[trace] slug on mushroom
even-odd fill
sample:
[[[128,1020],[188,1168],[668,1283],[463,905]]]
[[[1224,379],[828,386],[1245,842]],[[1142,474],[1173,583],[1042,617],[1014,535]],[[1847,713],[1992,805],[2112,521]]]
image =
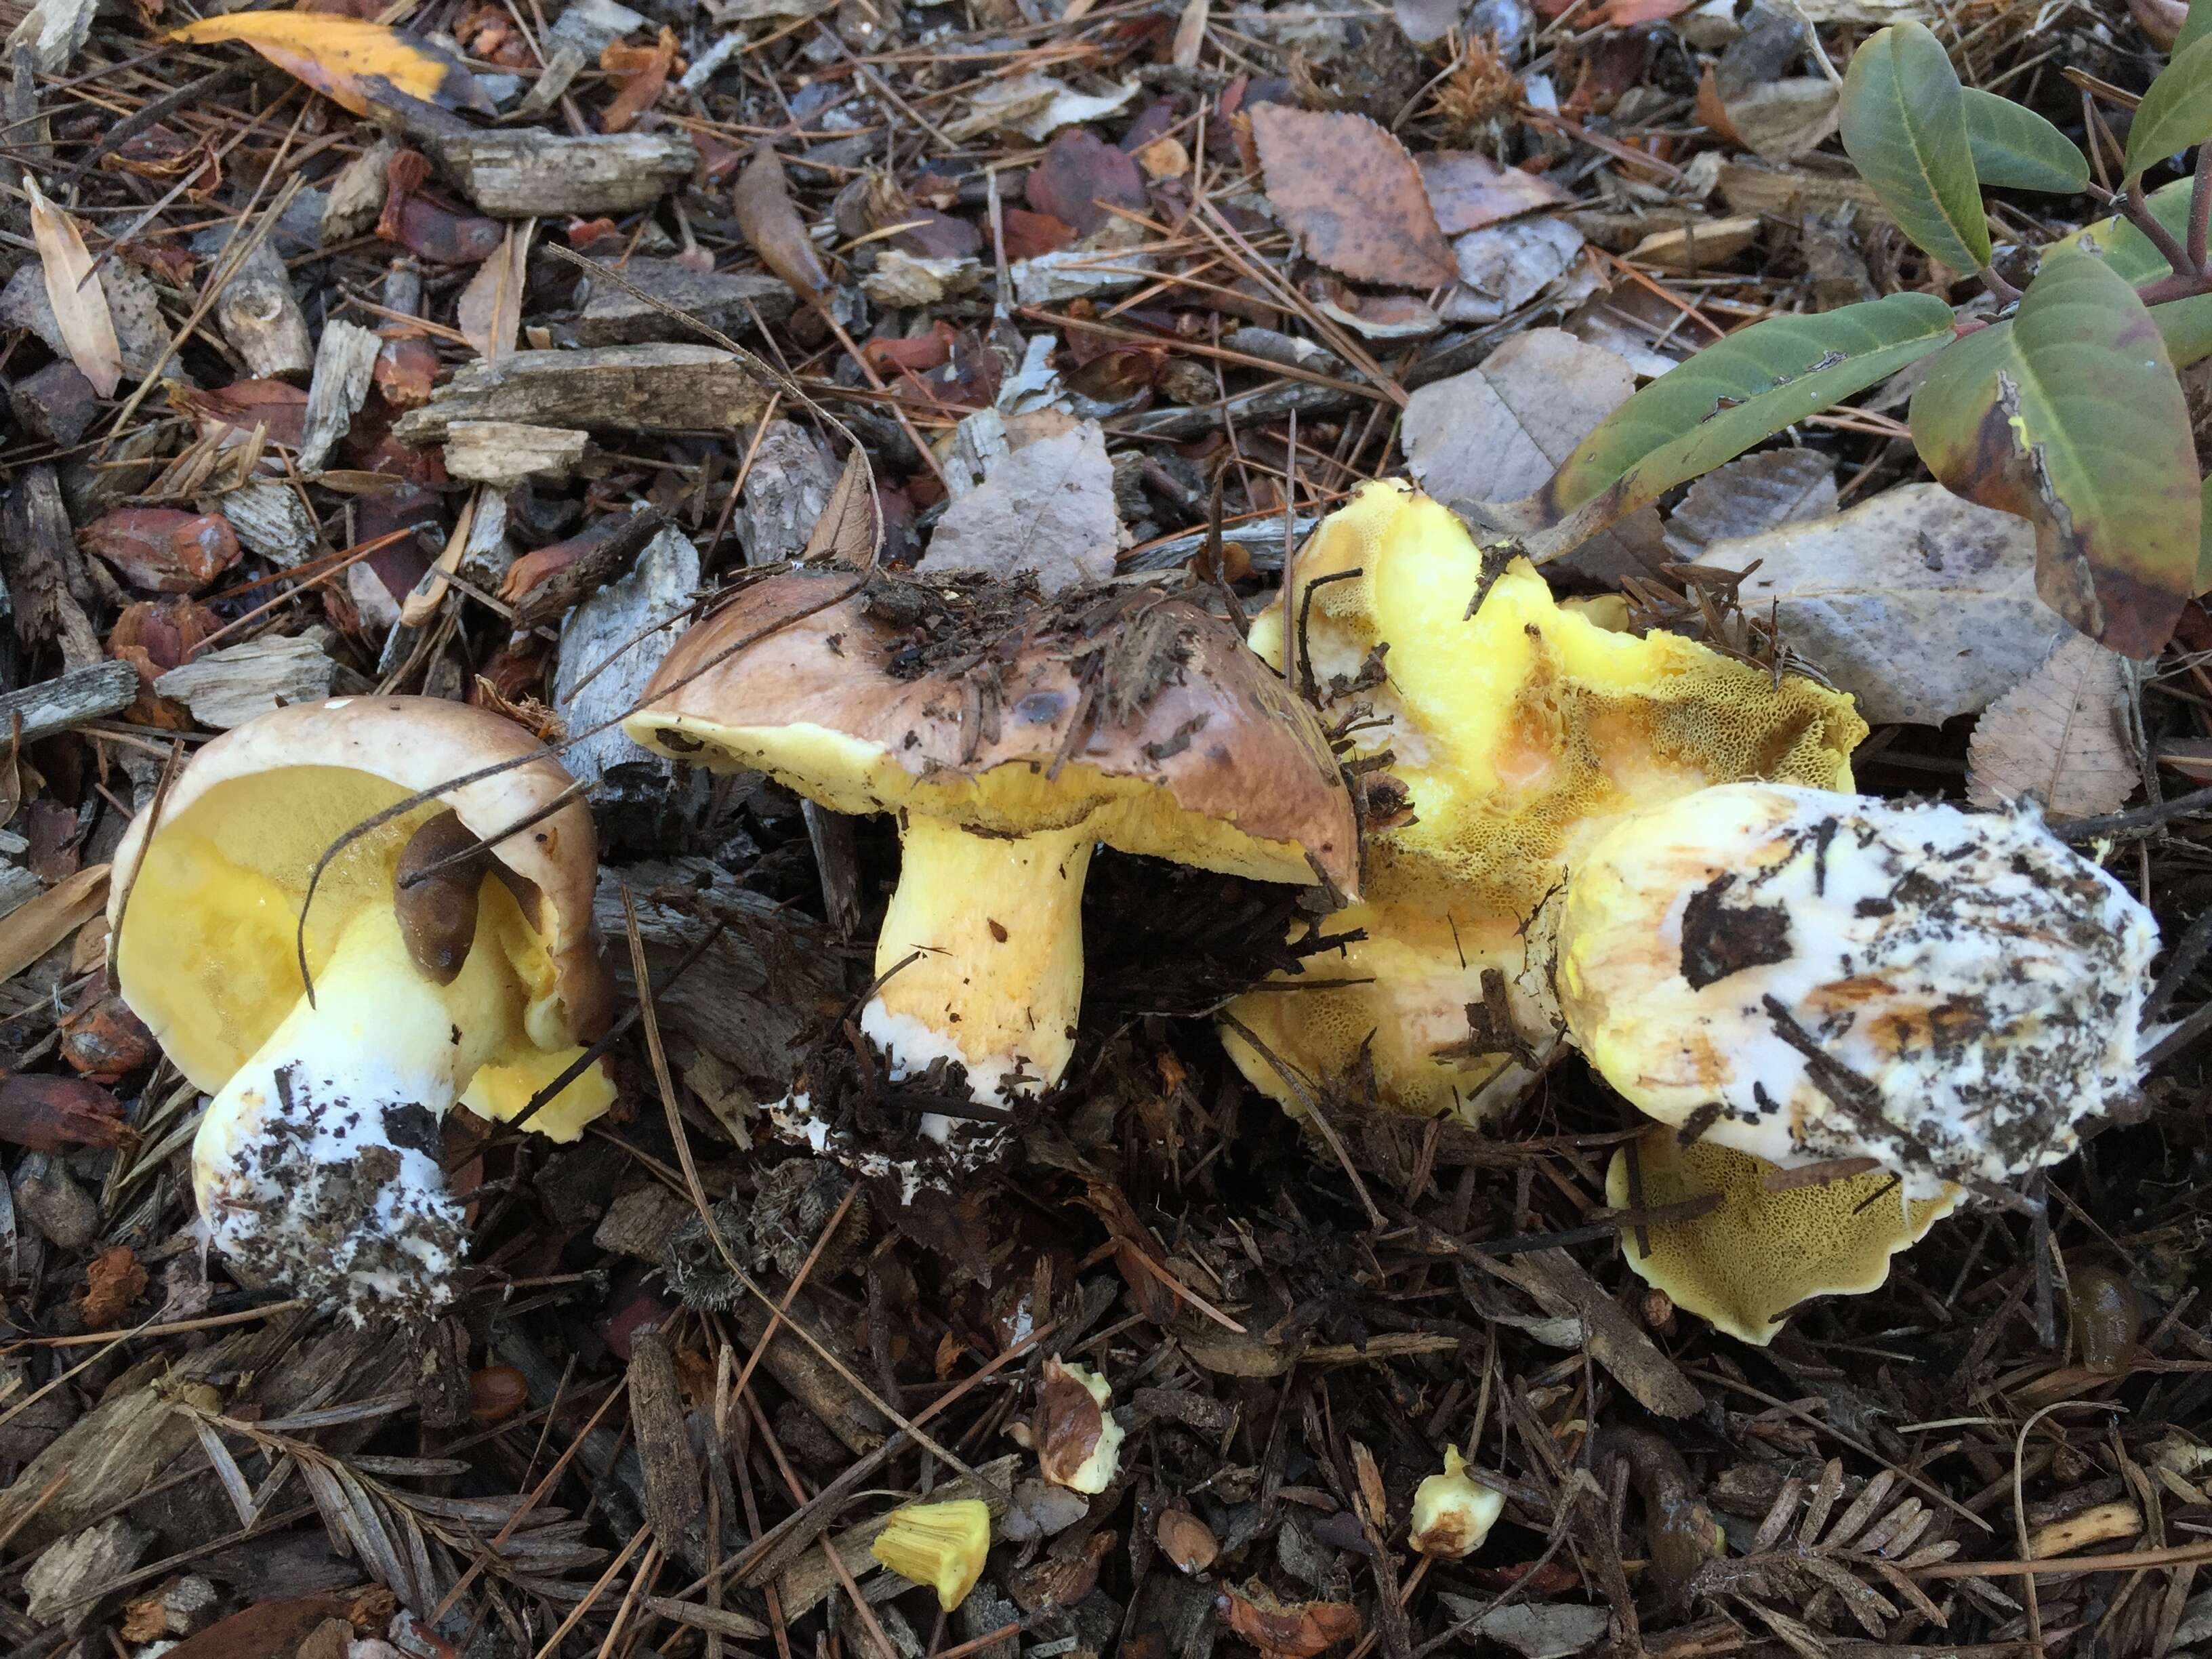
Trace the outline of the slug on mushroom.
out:
[[[439,699],[365,696],[282,708],[205,745],[123,838],[110,911],[118,989],[189,1080],[213,1096],[193,1145],[194,1187],[209,1238],[249,1278],[270,1279],[359,1319],[372,1310],[416,1318],[447,1301],[465,1238],[462,1207],[443,1180],[441,1120],[457,1101],[487,1117],[509,1119],[578,1058],[610,1017],[613,990],[590,925],[597,843],[587,810],[561,799],[570,777],[522,728],[491,713]],[[593,1064],[550,1100],[529,1126],[555,1139],[571,1140],[615,1098],[604,1064]],[[440,794],[354,840],[329,861],[307,915],[303,985],[298,932],[310,876],[326,849],[355,827],[426,789]],[[449,781],[507,760],[514,768],[456,788]]]

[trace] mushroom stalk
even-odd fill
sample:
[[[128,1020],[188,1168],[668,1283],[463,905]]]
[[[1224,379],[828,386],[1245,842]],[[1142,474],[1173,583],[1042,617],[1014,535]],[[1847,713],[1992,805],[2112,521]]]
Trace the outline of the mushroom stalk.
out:
[[[441,1122],[495,1042],[520,1019],[519,996],[495,951],[471,950],[448,985],[435,985],[415,967],[398,916],[390,908],[368,908],[347,927],[314,986],[212,1099],[194,1142],[194,1187],[210,1241],[240,1265],[359,1318],[370,1310],[426,1314],[447,1301],[465,1233],[462,1206],[446,1190]]]
[[[1035,1095],[1056,1081],[1072,1054],[1084,981],[1080,914],[1083,889],[1096,841],[1091,828],[1042,831],[1012,839],[978,834],[949,821],[908,814],[902,828],[902,870],[879,938],[876,963],[878,985],[863,1012],[860,1029],[889,1056],[894,1078],[909,1077],[943,1058],[965,1067],[970,1097],[982,1104],[1010,1094]],[[949,1121],[930,1114],[922,1127],[940,1141],[949,1136]]]

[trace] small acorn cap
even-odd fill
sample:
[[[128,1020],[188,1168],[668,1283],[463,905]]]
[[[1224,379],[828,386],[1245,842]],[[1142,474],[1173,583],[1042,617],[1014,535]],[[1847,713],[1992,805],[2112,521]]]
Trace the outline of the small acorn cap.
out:
[[[1638,1188],[1647,1211],[1716,1197],[1717,1206],[1687,1221],[1651,1222],[1642,1229],[1650,1253],[1639,1249],[1638,1229],[1624,1228],[1621,1237],[1630,1267],[1680,1308],[1709,1320],[1718,1330],[1754,1346],[1765,1346],[1779,1334],[1788,1311],[1814,1297],[1865,1294],[1885,1284],[1893,1255],[1919,1241],[1964,1198],[1956,1188],[1933,1200],[1906,1200],[1896,1175],[1881,1169],[1830,1181],[1790,1185],[1780,1167],[1703,1138],[1685,1149],[1675,1128],[1657,1124],[1636,1139]],[[1607,1202],[1619,1210],[1632,1207],[1628,1151],[1623,1146],[1609,1163]]]
[[[1460,1559],[1479,1549],[1504,1510],[1504,1494],[1472,1479],[1457,1446],[1446,1446],[1443,1473],[1425,1477],[1415,1491],[1409,1522],[1409,1543],[1422,1554],[1445,1559]]]
[[[987,1559],[991,1540],[991,1516],[988,1504],[965,1499],[905,1506],[893,1513],[870,1549],[877,1562],[916,1585],[935,1590],[942,1609],[949,1613],[958,1607],[978,1581]]]
[[[1370,808],[1402,804],[1405,811],[1370,818],[1365,889],[1326,929],[1353,941],[1237,1000],[1229,1012],[1273,1054],[1272,1060],[1227,1025],[1224,1042],[1251,1084],[1297,1114],[1300,1099],[1277,1060],[1317,1083],[1358,1074],[1385,1110],[1480,1121],[1544,1062],[1559,1039],[1541,915],[1584,849],[1624,814],[1728,779],[1754,775],[1847,787],[1850,752],[1868,730],[1846,696],[1798,675],[1780,676],[1661,629],[1639,637],[1610,623],[1617,608],[1560,602],[1534,564],[1478,544],[1449,507],[1395,480],[1364,483],[1288,561],[1286,592],[1253,620],[1250,647],[1323,698],[1332,721],[1369,711],[1346,730],[1355,763],[1390,756],[1386,772],[1403,793],[1368,792]]]

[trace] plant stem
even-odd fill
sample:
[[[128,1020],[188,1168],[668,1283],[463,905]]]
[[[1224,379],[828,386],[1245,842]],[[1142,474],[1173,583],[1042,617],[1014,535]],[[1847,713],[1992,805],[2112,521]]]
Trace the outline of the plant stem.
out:
[[[2194,258],[2149,210],[2137,183],[2114,198],[2126,218],[2152,242],[2176,275],[2202,276],[2202,259]]]
[[[1986,289],[2002,307],[2016,303],[2021,297],[2021,290],[2011,283],[1998,272],[1993,264],[1984,269],[1979,274]]]
[[[2185,253],[2191,268],[2201,274],[2205,270],[2208,254],[2208,233],[2212,233],[2212,167],[2207,167],[2204,147],[2200,145],[2194,165]]]

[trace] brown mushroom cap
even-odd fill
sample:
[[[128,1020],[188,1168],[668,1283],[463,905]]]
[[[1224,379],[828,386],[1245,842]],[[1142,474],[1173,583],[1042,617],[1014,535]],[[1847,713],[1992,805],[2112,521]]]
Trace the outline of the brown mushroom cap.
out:
[[[878,575],[857,592],[806,614],[859,580],[853,574],[786,571],[754,583],[681,638],[625,729],[657,752],[726,769],[761,769],[832,810],[856,813],[908,810],[995,836],[1095,823],[1098,839],[1121,849],[1272,881],[1312,883],[1317,871],[1344,893],[1357,891],[1357,822],[1338,768],[1311,711],[1222,623],[1188,601],[1147,586],[1097,588],[984,615],[967,614],[933,585]]]
[[[449,789],[332,859],[311,911],[310,956],[370,894],[389,895],[391,867],[410,834],[428,818],[448,809],[485,841],[551,804],[574,781],[549,750],[514,722],[486,710],[438,698],[361,696],[282,708],[230,731],[199,750],[156,805],[138,815],[118,847],[109,911],[127,999],[196,1086],[216,1090],[289,1011],[301,990],[289,944],[311,871],[326,847],[362,820],[407,798],[505,760],[522,763],[483,781]],[[595,830],[587,807],[574,799],[489,848],[524,894],[522,913],[550,964],[550,983],[535,1036],[544,1048],[591,1039],[611,1017],[614,990],[592,931],[591,902],[597,873]],[[204,920],[205,972],[130,984],[135,933],[175,928],[185,910]],[[177,830],[207,839],[225,882],[232,871],[253,886],[212,892],[185,887],[152,849]],[[282,962],[244,966],[231,946],[250,924],[258,946],[282,934]]]

